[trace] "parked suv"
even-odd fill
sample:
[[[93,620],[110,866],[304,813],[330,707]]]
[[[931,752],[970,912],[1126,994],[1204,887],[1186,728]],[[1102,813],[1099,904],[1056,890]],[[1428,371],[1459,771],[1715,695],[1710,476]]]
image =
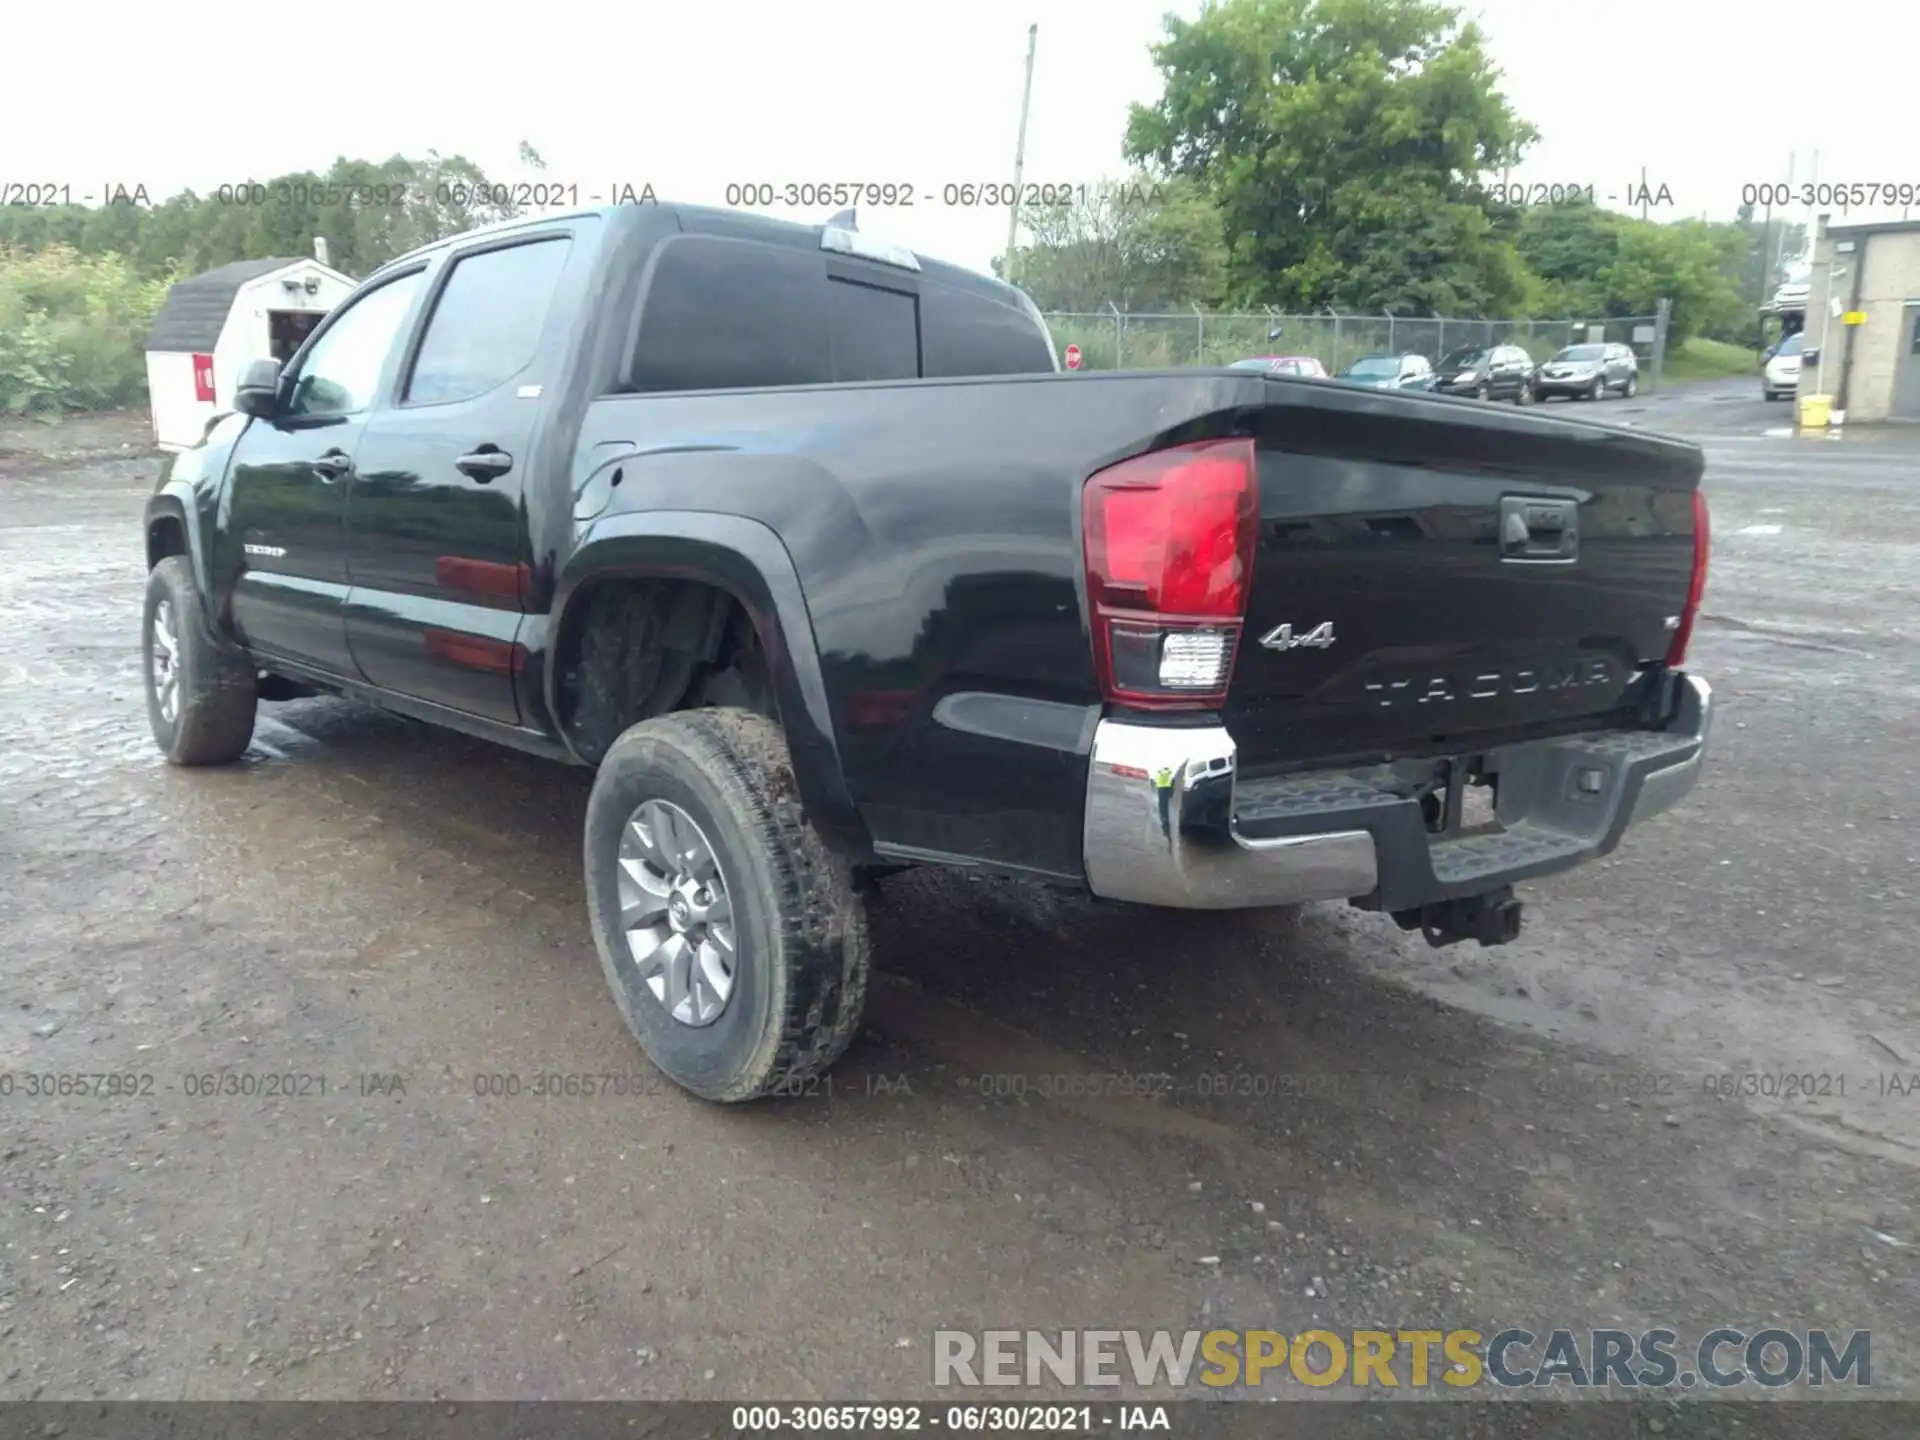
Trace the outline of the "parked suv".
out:
[[[1290,375],[1313,378],[1326,378],[1326,372],[1320,361],[1313,356],[1259,356],[1234,362],[1229,368],[1238,369],[1258,370],[1279,375]]]
[[[1518,345],[1463,346],[1444,357],[1436,369],[1434,389],[1437,393],[1472,396],[1481,399],[1509,399],[1521,404],[1532,404],[1535,368],[1531,356]]]
[[[1763,372],[1763,398],[1768,401],[1789,398],[1796,392],[1802,368],[1805,338],[1803,332],[1798,332],[1782,340],[1766,361]]]
[[[1584,343],[1565,347],[1539,368],[1534,383],[1535,397],[1543,400],[1554,396],[1599,401],[1614,392],[1630,397],[1637,393],[1638,361],[1629,346],[1616,343]]]
[[[1432,387],[1433,369],[1425,357],[1417,354],[1376,354],[1363,357],[1335,375],[1334,379],[1351,384],[1384,389],[1426,389]]]

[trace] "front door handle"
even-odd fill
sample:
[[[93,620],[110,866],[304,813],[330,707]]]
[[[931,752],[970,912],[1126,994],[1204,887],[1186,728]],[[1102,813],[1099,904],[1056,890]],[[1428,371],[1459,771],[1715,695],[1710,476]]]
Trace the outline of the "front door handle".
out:
[[[350,468],[351,460],[347,453],[336,448],[326,452],[311,462],[312,469],[318,473],[324,483],[331,483],[341,478]]]
[[[511,456],[495,447],[485,446],[461,457],[455,463],[457,469],[478,483],[484,484],[510,471],[513,463]]]

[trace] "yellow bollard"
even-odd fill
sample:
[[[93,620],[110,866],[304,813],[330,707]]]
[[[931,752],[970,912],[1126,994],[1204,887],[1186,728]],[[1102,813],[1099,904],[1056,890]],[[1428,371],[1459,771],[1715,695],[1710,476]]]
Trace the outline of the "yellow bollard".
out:
[[[1826,395],[1804,395],[1797,398],[1797,424],[1802,428],[1825,428],[1829,425],[1831,396]]]

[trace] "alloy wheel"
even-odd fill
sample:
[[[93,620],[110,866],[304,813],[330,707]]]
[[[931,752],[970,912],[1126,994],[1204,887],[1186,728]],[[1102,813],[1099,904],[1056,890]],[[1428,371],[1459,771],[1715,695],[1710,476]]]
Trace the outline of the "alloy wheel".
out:
[[[619,923],[626,949],[640,979],[673,1019],[694,1028],[711,1025],[724,1013],[734,989],[738,963],[737,937],[730,895],[710,841],[688,812],[667,800],[652,799],[637,806],[622,829],[618,858]]]
[[[173,607],[169,600],[161,599],[154,609],[149,656],[151,678],[159,711],[163,720],[170,725],[177,721],[179,682],[179,649],[174,627]]]

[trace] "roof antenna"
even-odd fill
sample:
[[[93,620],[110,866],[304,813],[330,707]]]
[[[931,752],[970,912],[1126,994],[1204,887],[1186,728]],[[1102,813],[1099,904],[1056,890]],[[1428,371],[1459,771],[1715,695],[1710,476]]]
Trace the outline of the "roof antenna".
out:
[[[857,230],[856,219],[856,208],[851,207],[835,214],[825,222],[825,227],[853,231]]]

